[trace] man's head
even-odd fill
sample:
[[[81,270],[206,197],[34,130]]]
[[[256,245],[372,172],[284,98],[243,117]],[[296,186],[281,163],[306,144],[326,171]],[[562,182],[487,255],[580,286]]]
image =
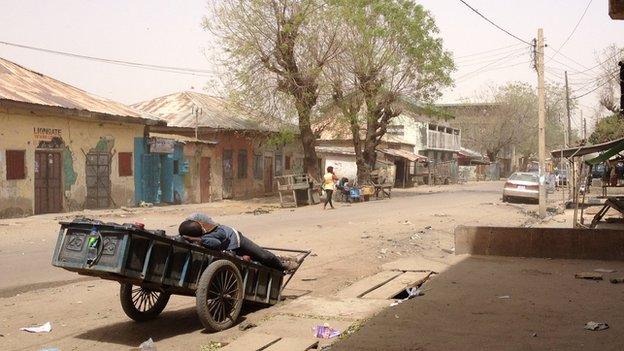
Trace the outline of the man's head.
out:
[[[199,237],[203,235],[204,234],[204,230],[202,226],[198,221],[190,220],[185,220],[180,224],[179,229],[179,234],[184,236],[195,237]]]
[[[334,171],[333,167],[332,166],[328,166],[330,167],[327,167],[327,172],[329,173],[333,173]]]

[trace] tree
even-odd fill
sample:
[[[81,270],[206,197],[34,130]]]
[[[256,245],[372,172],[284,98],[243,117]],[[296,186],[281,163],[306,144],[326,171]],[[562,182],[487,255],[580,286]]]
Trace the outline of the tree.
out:
[[[601,143],[606,142],[620,138],[624,137],[624,120],[619,114],[615,113],[611,115],[600,119],[596,122],[594,130],[588,139],[593,144]]]
[[[538,133],[537,96],[535,88],[527,83],[519,82],[513,82],[497,87],[492,87],[488,93],[480,99],[492,102],[461,105],[454,110],[455,122],[462,131],[462,142],[468,146],[486,154],[494,162],[502,151],[514,148],[526,160],[536,156],[538,149]],[[563,120],[566,116],[565,101],[565,91],[563,87],[554,85],[546,85],[546,145],[548,150],[560,146],[563,142],[564,134]],[[572,102],[572,109],[576,105]]]
[[[333,69],[328,71],[331,75],[334,102],[350,125],[358,170],[358,181],[366,183],[376,162],[376,150],[387,130],[387,126],[393,118],[401,114],[402,99],[420,103],[428,103],[440,96],[440,89],[451,84],[450,72],[455,68],[450,54],[444,50],[435,21],[423,7],[410,1],[400,0],[334,0],[330,1],[337,13],[337,17],[343,20],[340,32],[345,34],[349,40],[343,43],[340,59],[333,62]]]
[[[271,114],[277,112],[287,119],[293,112],[297,117],[298,127],[304,151],[304,165],[307,172],[313,175],[319,175],[317,159],[315,148],[316,142],[312,129],[312,118],[323,87],[321,80],[323,71],[329,62],[337,55],[339,47],[337,32],[333,29],[334,19],[327,5],[322,0],[210,0],[212,7],[209,15],[204,18],[204,27],[212,32],[218,39],[225,51],[224,63],[230,73],[230,93],[234,99]]]
[[[624,48],[620,48],[613,44],[603,50],[602,55],[598,56],[600,73],[596,81],[596,85],[601,87],[599,94],[600,104],[603,108],[612,113],[616,113],[620,112],[619,100],[618,98],[620,94],[619,77],[619,69],[618,62],[624,60]]]

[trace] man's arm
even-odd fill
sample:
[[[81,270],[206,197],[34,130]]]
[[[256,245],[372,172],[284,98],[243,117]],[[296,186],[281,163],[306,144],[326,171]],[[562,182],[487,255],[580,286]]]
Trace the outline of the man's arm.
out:
[[[215,250],[221,250],[222,244],[221,240],[211,235],[203,235],[200,240],[201,244],[207,248]]]

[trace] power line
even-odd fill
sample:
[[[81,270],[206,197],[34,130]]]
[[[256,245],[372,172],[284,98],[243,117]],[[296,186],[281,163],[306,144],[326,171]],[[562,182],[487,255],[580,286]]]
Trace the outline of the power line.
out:
[[[460,62],[456,62],[457,65],[464,66],[476,65],[486,63],[497,60],[505,55],[514,54],[522,52],[527,49],[524,47],[521,48],[517,48],[510,51],[506,51],[498,53],[488,57],[475,58],[464,60],[466,61],[460,60]]]
[[[520,44],[514,44],[510,45],[494,49],[492,49],[484,51],[471,54],[464,55],[456,57],[454,58],[456,59],[460,59],[468,57],[476,56],[480,56],[480,55],[492,52],[519,46]]]
[[[517,53],[512,53],[487,64],[476,69],[457,78],[457,81],[461,80],[466,77],[476,73],[482,72],[483,70],[512,56],[514,56],[521,57],[516,54]],[[517,64],[501,67],[496,67],[493,69],[498,69],[503,68],[512,67],[516,65],[522,64],[523,62]]]
[[[581,16],[572,30],[568,36],[558,49],[557,49],[555,53],[551,58],[551,59],[559,54],[561,49],[564,47],[573,35],[577,29],[588,10],[593,0],[589,0]]]
[[[500,30],[504,32],[510,36],[530,46],[532,45],[531,43],[527,41],[522,39],[506,30],[498,25],[482,14],[477,10],[470,5],[465,1],[463,0],[458,0],[474,12],[491,24]]]
[[[166,66],[119,60],[83,55],[74,53],[55,50],[31,46],[22,44],[0,41],[0,44],[31,50],[64,56],[112,64],[124,66],[159,71],[174,73],[187,74],[203,76],[216,73],[216,71],[182,67]]]
[[[595,87],[595,88],[580,95],[573,97],[569,98],[572,99],[577,99],[585,96],[593,92],[610,82],[614,77],[610,76],[610,77],[600,84]]]

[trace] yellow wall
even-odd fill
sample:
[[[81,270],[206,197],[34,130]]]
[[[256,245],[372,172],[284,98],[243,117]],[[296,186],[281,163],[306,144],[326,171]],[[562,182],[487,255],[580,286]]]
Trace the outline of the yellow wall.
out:
[[[86,195],[85,154],[98,145],[111,145],[113,153],[110,172],[112,199],[117,206],[134,205],[134,176],[119,177],[117,152],[132,152],[134,158],[134,138],[143,136],[145,126],[138,124],[106,123],[87,121],[52,115],[44,115],[40,112],[0,108],[0,217],[6,217],[33,214],[34,208],[34,154],[40,140],[49,137],[44,133],[38,133],[34,128],[48,128],[59,129],[65,146],[63,154],[65,164],[62,170],[63,184],[63,211],[79,210],[84,208]],[[7,150],[25,150],[26,180],[6,180],[6,150]],[[71,184],[72,173],[75,173],[75,182]]]

